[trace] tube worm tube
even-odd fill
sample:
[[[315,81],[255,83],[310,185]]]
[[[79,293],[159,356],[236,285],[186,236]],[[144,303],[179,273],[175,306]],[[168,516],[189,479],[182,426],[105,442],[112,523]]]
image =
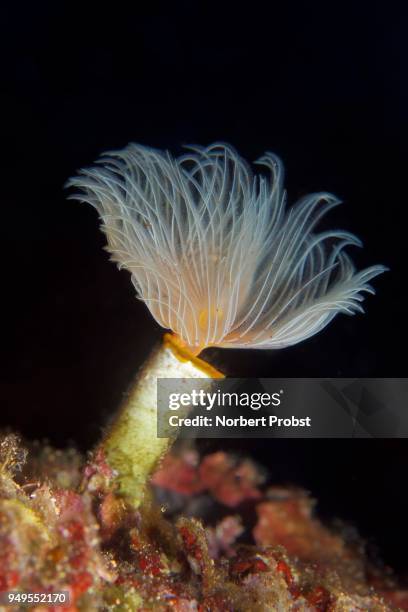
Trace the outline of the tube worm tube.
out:
[[[134,507],[138,507],[144,498],[145,488],[150,476],[175,439],[176,433],[167,438],[157,438],[157,379],[179,379],[178,389],[183,392],[183,385],[187,379],[203,379],[199,382],[203,388],[210,388],[213,380],[224,377],[221,373],[203,360],[194,356],[181,346],[171,334],[166,334],[162,345],[154,350],[144,365],[102,443],[101,448],[110,467],[114,470],[119,492],[128,498]]]

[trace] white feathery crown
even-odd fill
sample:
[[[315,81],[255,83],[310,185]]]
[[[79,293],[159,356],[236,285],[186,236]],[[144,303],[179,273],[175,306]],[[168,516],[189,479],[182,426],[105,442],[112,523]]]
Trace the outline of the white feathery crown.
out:
[[[82,170],[67,183],[80,191],[72,197],[90,203],[98,211],[113,260],[129,271],[138,294],[160,325],[173,331],[195,355],[208,346],[273,349],[293,345],[319,332],[340,312],[351,314],[362,311],[363,292],[375,293],[368,281],[387,269],[379,264],[358,272],[344,249],[348,245],[362,245],[352,233],[338,230],[315,233],[315,227],[323,216],[340,201],[329,193],[315,193],[304,197],[291,208],[286,209],[282,162],[269,152],[256,162],[269,169],[270,177],[255,174],[231,146],[220,142],[207,147],[190,146],[186,154],[176,159],[168,153],[133,144],[120,151],[106,153],[94,167]]]

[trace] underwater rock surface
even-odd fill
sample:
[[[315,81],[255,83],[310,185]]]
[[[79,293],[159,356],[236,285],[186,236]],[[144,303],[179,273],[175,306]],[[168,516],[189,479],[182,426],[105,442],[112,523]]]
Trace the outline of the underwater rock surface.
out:
[[[400,590],[389,569],[373,567],[365,557],[363,543],[357,539],[350,541],[345,533],[331,531],[314,516],[313,501],[303,490],[268,486],[264,472],[250,460],[219,452],[200,457],[195,448],[184,448],[167,456],[152,480],[152,494],[136,512],[114,491],[113,474],[100,451],[88,461],[73,449],[62,451],[35,443],[27,451],[15,434],[5,434],[0,439],[0,590],[47,591],[67,590],[70,595],[70,607],[31,607],[37,611],[148,610],[185,612],[268,611],[321,611],[334,612],[408,610],[408,591]]]

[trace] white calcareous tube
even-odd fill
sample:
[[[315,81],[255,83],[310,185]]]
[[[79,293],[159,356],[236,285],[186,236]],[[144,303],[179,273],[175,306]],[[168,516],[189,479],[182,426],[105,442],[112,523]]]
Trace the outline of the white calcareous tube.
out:
[[[186,350],[179,346],[177,342],[170,334],[166,334],[163,344],[154,351],[141,370],[133,386],[127,396],[112,426],[108,431],[102,444],[102,449],[109,465],[115,472],[115,479],[120,493],[127,497],[134,507],[138,507],[142,501],[149,478],[175,438],[157,438],[157,380],[164,378],[179,379],[180,391],[183,391],[183,382],[192,379],[203,379],[210,389],[214,378],[223,378],[222,374],[204,361],[189,354]]]

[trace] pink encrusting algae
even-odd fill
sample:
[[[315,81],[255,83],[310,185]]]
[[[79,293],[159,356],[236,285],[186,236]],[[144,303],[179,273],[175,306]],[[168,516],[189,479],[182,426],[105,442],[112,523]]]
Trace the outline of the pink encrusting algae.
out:
[[[332,532],[314,516],[312,500],[302,490],[268,486],[265,476],[253,462],[220,452],[200,457],[194,447],[169,456],[152,480],[157,502],[152,498],[137,512],[115,491],[113,475],[102,453],[95,454],[87,464],[75,451],[57,451],[37,446],[26,453],[16,436],[9,434],[0,439],[0,591],[9,590],[52,592],[66,589],[70,596],[70,607],[47,607],[50,611],[137,610],[218,612],[282,610],[310,612],[377,611],[408,610],[408,592],[398,587],[389,570],[374,567],[365,559],[363,542],[349,542],[345,534]],[[208,515],[211,506],[218,517],[210,523],[190,516]],[[255,523],[248,523],[247,515],[255,514]]]

